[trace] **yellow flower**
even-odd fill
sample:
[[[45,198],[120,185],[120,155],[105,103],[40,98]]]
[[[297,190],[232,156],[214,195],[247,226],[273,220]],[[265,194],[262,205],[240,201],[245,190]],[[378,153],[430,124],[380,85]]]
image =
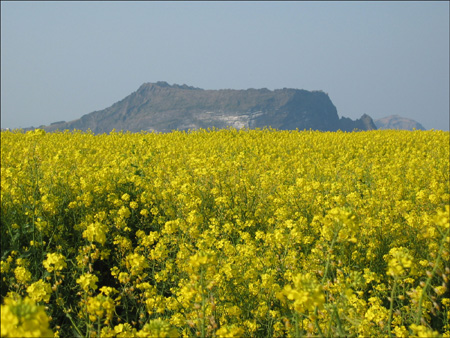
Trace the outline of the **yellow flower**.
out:
[[[1,267],[3,294],[19,293],[41,303],[55,301],[49,307],[55,315],[66,308],[74,324],[57,315],[51,326],[64,337],[69,326],[78,327],[82,335],[94,337],[133,337],[165,334],[174,327],[181,336],[231,336],[377,336],[434,335],[433,329],[445,337],[449,336],[448,262],[449,258],[449,174],[450,133],[439,131],[374,131],[355,133],[302,131],[230,130],[164,133],[115,133],[97,135],[81,132],[34,134],[1,131],[1,185],[2,239],[16,239],[14,252],[3,251]],[[55,298],[48,285],[63,269],[64,275],[54,281]],[[18,319],[2,320],[2,328]],[[119,310],[114,321],[110,319],[115,307]],[[57,252],[74,258],[74,264]],[[419,315],[420,325],[410,327]]]
[[[105,319],[109,321],[112,319],[113,314],[115,307],[115,303],[110,297],[100,294],[95,297],[89,297],[87,303],[87,311],[90,316],[91,321],[95,321],[98,319]]]
[[[137,275],[141,273],[143,269],[147,268],[148,267],[148,263],[145,258],[141,255],[137,253],[132,253],[134,254],[129,254],[126,259],[128,269],[130,269],[132,275]]]
[[[325,302],[325,298],[324,294],[322,290],[322,286],[315,281],[309,273],[305,274],[306,275],[299,274],[293,278],[294,286],[286,285],[280,293],[279,291],[278,297],[282,299],[284,295],[288,300],[293,301],[293,306],[295,310],[301,313],[307,310],[314,311],[316,307],[321,308]]]
[[[84,291],[88,292],[89,290],[90,289],[95,290],[97,289],[97,285],[96,284],[98,281],[98,277],[89,273],[87,273],[85,274],[80,276],[76,281],[81,287]]]
[[[406,274],[406,269],[411,269],[413,261],[413,257],[409,253],[409,249],[402,247],[397,248],[392,248],[389,253],[389,254],[385,256],[385,259],[388,260],[388,267],[387,274],[393,276],[399,277]]]
[[[238,337],[242,337],[244,333],[244,329],[242,328],[237,327],[233,326],[222,326],[221,328],[216,331],[216,336],[219,337],[225,337],[229,338]]]
[[[68,265],[66,264],[64,255],[57,253],[48,253],[47,255],[47,259],[43,261],[43,265],[46,269],[48,272],[59,271],[66,267]]]
[[[111,295],[115,293],[117,293],[119,292],[115,289],[111,287],[104,286],[100,288],[99,291],[103,294],[107,296]]]
[[[0,263],[1,271],[0,269],[1,274],[5,274],[5,273],[9,272],[10,268],[10,263],[6,261],[1,261]]]
[[[121,216],[122,218],[126,218],[130,217],[131,213],[129,209],[127,207],[123,206],[119,209],[118,213],[120,217]]]
[[[41,280],[40,280],[36,282],[27,287],[27,291],[31,299],[36,302],[45,301],[43,302],[48,303],[52,292],[51,285]]]
[[[388,314],[389,313],[387,309],[386,308],[382,306],[381,301],[377,298],[373,297],[368,300],[372,303],[372,304],[365,314],[365,318],[369,321],[371,321],[377,324],[377,325],[381,325],[387,322]]]
[[[405,327],[406,326],[396,326],[392,331],[395,335],[395,336],[400,338],[401,337],[409,337],[410,335],[408,331]]]
[[[208,257],[205,255],[201,253],[197,253],[189,258],[189,266],[194,267],[200,267],[201,265],[205,265],[208,261]]]
[[[83,233],[83,238],[87,238],[90,242],[94,242],[95,241],[103,245],[106,241],[107,226],[98,222],[94,222],[96,223],[89,224],[87,228]]]
[[[53,333],[49,327],[49,319],[45,311],[43,306],[37,306],[30,298],[24,298],[17,297],[13,298],[5,298],[4,305],[1,305],[1,337],[53,337]]]
[[[119,338],[133,337],[136,336],[136,329],[133,328],[130,324],[126,323],[124,324],[119,324],[114,327],[115,336]]]
[[[31,273],[26,268],[22,266],[19,266],[15,268],[14,272],[16,279],[19,283],[25,284],[27,282],[31,279]]]
[[[178,337],[180,336],[176,329],[171,327],[171,325],[163,320],[159,319],[154,319],[145,324],[142,329],[136,333],[136,337],[153,337],[157,338],[168,337]]]
[[[431,338],[438,337],[440,336],[439,332],[433,330],[422,325],[411,324],[410,328],[413,332],[415,336],[422,338]]]
[[[125,284],[129,282],[130,280],[129,274],[125,272],[120,272],[118,276],[118,280],[122,283]]]

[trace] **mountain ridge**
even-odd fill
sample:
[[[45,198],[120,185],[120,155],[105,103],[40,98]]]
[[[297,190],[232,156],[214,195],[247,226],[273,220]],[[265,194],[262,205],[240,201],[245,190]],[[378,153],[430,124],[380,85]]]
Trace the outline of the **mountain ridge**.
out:
[[[334,131],[341,130],[345,131],[377,129],[372,119],[365,113],[360,119],[354,120],[344,117],[339,118],[336,108],[327,94],[322,91],[309,91],[302,89],[287,88],[271,90],[266,88],[241,90],[231,89],[207,90],[186,85],[171,85],[163,81],[152,83],[148,82],[143,84],[134,92],[107,108],[84,115],[78,119],[67,122],[63,121],[55,122],[47,126],[41,126],[45,130],[50,131],[70,129],[90,130],[96,133],[107,133],[114,129],[135,132],[145,131],[168,132],[175,130],[184,130],[217,127],[224,128],[229,126],[237,128],[260,128],[269,127],[282,130],[308,129],[326,131]]]
[[[398,115],[391,115],[375,120],[374,122],[378,129],[393,129],[412,130],[416,129],[417,130],[426,130],[424,126],[418,122],[412,119],[403,117]]]

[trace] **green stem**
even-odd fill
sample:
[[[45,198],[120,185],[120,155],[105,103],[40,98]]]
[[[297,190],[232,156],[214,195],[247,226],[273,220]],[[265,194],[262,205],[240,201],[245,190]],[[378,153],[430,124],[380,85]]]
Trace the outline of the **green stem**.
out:
[[[65,310],[66,317],[69,318],[69,319],[72,324],[74,328],[77,332],[79,336],[79,337],[83,337],[83,336],[81,332],[77,326],[72,319],[71,315],[67,312]]]
[[[347,336],[342,328],[342,324],[340,319],[337,307],[334,304],[333,306],[334,314],[336,319],[338,331],[340,337],[347,337]]]
[[[427,290],[430,284],[432,279],[435,274],[439,264],[446,239],[450,232],[450,227],[449,229],[444,236],[443,236],[439,250],[438,255],[434,264],[433,270],[427,279],[424,287],[421,294],[419,301],[418,311],[416,316],[416,320],[415,324],[419,326],[422,315],[422,303],[425,296]]]
[[[205,337],[205,317],[206,313],[205,308],[205,301],[204,274],[204,270],[202,266],[201,271],[201,281],[202,299],[202,309],[201,328],[201,337]]]
[[[334,244],[336,241],[337,236],[335,235],[332,241],[329,249],[328,250],[330,253],[328,254],[327,261],[325,265],[325,270],[323,274],[322,280],[322,284],[325,283],[326,277],[327,279],[328,271],[330,267],[331,257],[330,259],[331,251],[333,250]]]
[[[329,253],[327,257],[327,260],[324,273],[322,280],[322,284],[324,283],[328,274],[328,272],[331,260],[330,256],[333,249],[335,243],[337,239],[340,229],[336,232],[335,233],[329,248]]]
[[[101,319],[99,315],[97,325],[97,337],[101,337]]]
[[[301,334],[299,330],[299,320],[297,311],[296,310],[294,315],[295,323],[295,337],[301,337]]]
[[[90,317],[87,311],[85,316],[87,319],[87,324],[88,322],[87,329],[87,335],[86,337],[90,338],[91,329],[92,325],[90,318]],[[83,297],[85,302],[84,302],[86,307],[87,305],[87,292],[84,292],[84,296]]]
[[[318,308],[316,305],[314,313],[315,317],[315,320],[314,321],[317,329],[321,337],[324,337],[324,335],[320,327],[318,320]]]
[[[388,322],[388,333],[389,337],[392,337],[391,328],[391,324],[392,320],[393,310],[394,298],[397,285],[397,278],[394,279],[394,284],[391,292],[390,301],[389,317]]]

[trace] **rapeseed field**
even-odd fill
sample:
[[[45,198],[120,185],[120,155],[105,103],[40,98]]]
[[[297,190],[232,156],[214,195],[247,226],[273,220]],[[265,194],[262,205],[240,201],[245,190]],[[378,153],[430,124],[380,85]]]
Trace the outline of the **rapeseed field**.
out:
[[[1,134],[1,337],[403,337],[450,337],[449,131],[372,131],[352,133],[305,131],[245,130],[226,129],[160,134],[115,132],[99,135],[77,131],[57,133],[8,131]]]

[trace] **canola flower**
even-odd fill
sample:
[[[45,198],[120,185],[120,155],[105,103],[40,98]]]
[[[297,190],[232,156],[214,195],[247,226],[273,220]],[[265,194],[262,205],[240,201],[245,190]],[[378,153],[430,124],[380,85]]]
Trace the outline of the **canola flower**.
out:
[[[404,275],[408,269],[412,267],[413,263],[413,257],[409,253],[407,249],[403,247],[398,248],[392,248],[389,252],[389,254],[385,256],[389,259],[388,264],[388,269],[387,274],[393,276],[400,277]]]
[[[29,296],[33,301],[38,302],[43,301],[48,304],[52,292],[51,285],[41,280],[40,280],[36,282],[27,287],[27,292]]]
[[[304,131],[244,130],[224,129],[162,134],[113,132],[100,135],[75,131],[54,133],[9,131],[1,133],[1,258],[2,336],[158,337],[378,336],[393,337],[450,337],[450,249],[450,133],[439,131],[373,131],[353,133]]]
[[[98,286],[96,284],[98,281],[98,277],[92,274],[88,273],[86,273],[79,277],[76,281],[86,293],[87,292],[90,290],[96,290]]]
[[[26,284],[31,278],[31,273],[25,267],[21,266],[17,266],[14,271],[15,277],[18,283]]]
[[[280,297],[285,296],[289,300],[293,301],[293,306],[295,310],[301,313],[305,312],[305,310],[314,311],[316,307],[321,308],[325,302],[325,298],[320,285],[311,278],[310,274],[307,273],[306,275],[298,275],[293,278],[294,288],[290,285],[286,285],[283,290],[280,294]]]
[[[43,306],[38,306],[29,298],[22,298],[16,295],[17,296],[8,297],[4,298],[4,305],[1,305],[1,337],[54,337],[53,333],[49,326],[49,318],[45,311]]]
[[[111,320],[112,318],[115,305],[114,301],[110,297],[99,294],[95,297],[90,297],[87,302],[87,311],[90,316],[90,320],[94,322],[98,319],[100,320],[102,319]]]
[[[48,272],[58,271],[61,270],[67,266],[67,263],[65,262],[65,258],[62,254],[56,253],[48,253],[47,255],[47,259],[43,261],[43,265]]]

